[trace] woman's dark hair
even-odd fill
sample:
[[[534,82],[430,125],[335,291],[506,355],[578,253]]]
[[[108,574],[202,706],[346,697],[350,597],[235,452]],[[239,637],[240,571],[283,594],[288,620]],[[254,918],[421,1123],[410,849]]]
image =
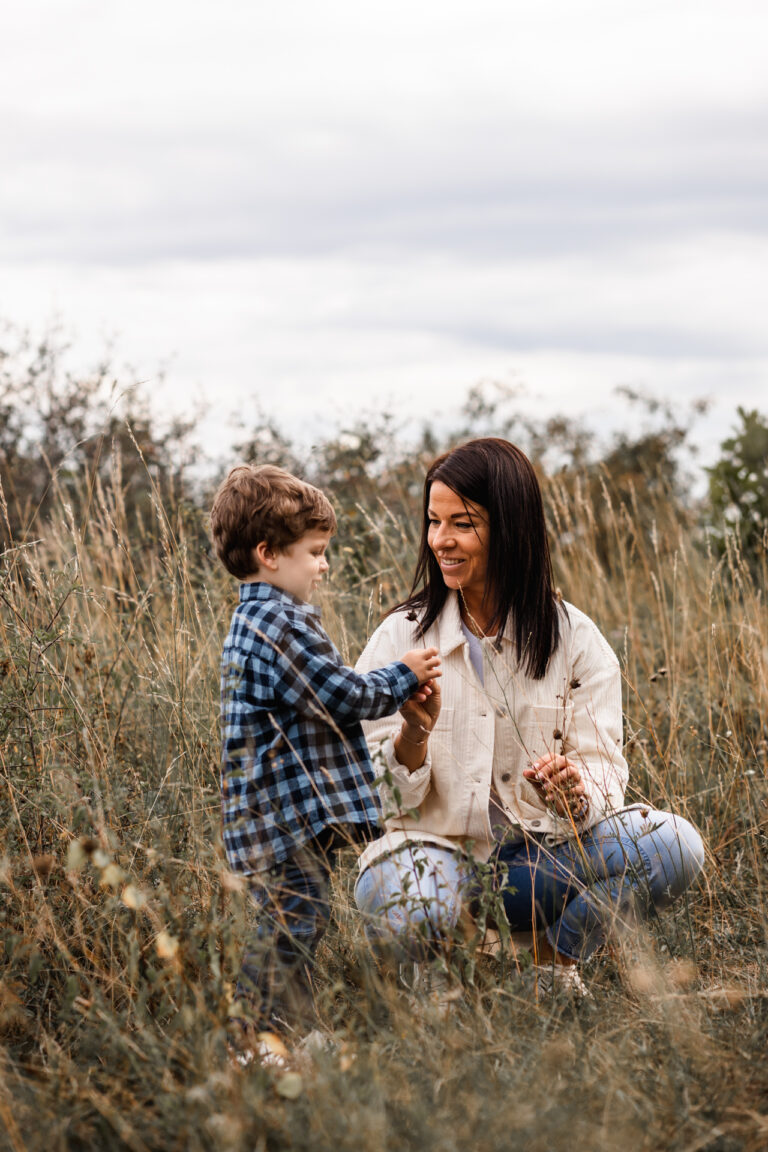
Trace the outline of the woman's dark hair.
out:
[[[428,469],[424,485],[422,533],[414,581],[408,599],[396,607],[410,609],[421,637],[436,620],[449,595],[436,559],[428,543],[428,510],[432,483],[440,480],[464,500],[480,505],[489,513],[489,542],[484,602],[493,609],[486,633],[500,638],[508,628],[525,672],[537,679],[542,678],[560,637],[559,617],[540,487],[533,466],[524,453],[512,444],[500,438],[480,438],[468,442],[437,458]]]

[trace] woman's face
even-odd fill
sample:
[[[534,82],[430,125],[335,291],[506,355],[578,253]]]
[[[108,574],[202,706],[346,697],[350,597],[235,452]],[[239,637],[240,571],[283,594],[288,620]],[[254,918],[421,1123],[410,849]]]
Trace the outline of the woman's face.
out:
[[[438,562],[446,587],[453,589],[461,589],[465,597],[482,598],[485,588],[488,551],[489,528],[487,510],[481,506],[464,500],[443,482],[436,480],[431,484],[428,511],[428,543]]]

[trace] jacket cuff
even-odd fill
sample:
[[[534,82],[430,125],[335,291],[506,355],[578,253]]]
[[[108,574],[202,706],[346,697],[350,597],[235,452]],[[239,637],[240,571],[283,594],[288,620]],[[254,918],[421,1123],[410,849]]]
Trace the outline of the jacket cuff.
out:
[[[387,737],[381,746],[387,767],[394,783],[403,795],[408,791],[425,791],[425,786],[431,775],[431,756],[428,742],[424,764],[418,769],[411,771],[396,759],[394,744],[394,735]]]
[[[404,703],[416,690],[420,682],[414,671],[401,661],[395,661],[385,669],[389,675],[392,690],[400,699],[400,703]]]
[[[585,795],[589,802],[589,808],[585,816],[577,820],[578,824],[584,819],[588,819],[590,824],[596,823],[595,818],[603,816],[622,807],[624,803],[623,792],[620,788],[614,796],[611,789],[600,788],[591,776],[583,777],[585,785]]]

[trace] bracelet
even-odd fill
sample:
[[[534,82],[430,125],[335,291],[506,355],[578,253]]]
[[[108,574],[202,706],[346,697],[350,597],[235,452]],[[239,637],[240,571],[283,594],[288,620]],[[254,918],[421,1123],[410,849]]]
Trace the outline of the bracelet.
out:
[[[399,733],[399,737],[406,742],[418,747],[424,746],[428,742],[429,732],[422,740],[414,740],[405,735],[402,727]]]

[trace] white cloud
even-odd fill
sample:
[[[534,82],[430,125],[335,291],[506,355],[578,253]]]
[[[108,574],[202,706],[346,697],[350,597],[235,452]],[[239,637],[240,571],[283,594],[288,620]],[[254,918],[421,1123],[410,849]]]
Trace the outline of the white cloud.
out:
[[[11,258],[106,261],[368,250],[416,249],[515,254],[613,244],[625,237],[714,228],[765,229],[765,55],[768,9],[755,2],[641,3],[494,2],[371,5],[335,0],[319,5],[300,0],[269,6],[240,2],[113,5],[51,1],[10,12],[0,44],[0,141],[5,167],[0,189],[0,241]]]
[[[759,300],[765,300],[768,238],[766,123],[768,8],[761,0],[622,0],[438,3],[285,0],[280,4],[137,1],[129,7],[88,0],[41,0],[7,10],[0,38],[0,249],[0,315],[39,327],[54,310],[79,331],[84,350],[94,349],[104,332],[119,332],[121,351],[145,373],[174,356],[167,398],[181,404],[195,387],[225,403],[256,394],[289,416],[368,396],[430,409],[480,377],[523,372],[532,390],[559,404],[605,405],[612,385],[630,377],[693,394],[727,380],[731,400],[754,398],[768,358]]]
[[[362,405],[394,408],[408,419],[437,418],[460,403],[468,387],[482,378],[526,385],[520,406],[531,413],[555,406],[573,415],[588,410],[596,420],[620,420],[612,390],[626,383],[684,399],[705,395],[760,406],[768,365],[768,339],[753,321],[754,301],[767,297],[768,242],[754,250],[714,236],[709,243],[627,252],[621,264],[596,257],[503,264],[425,257],[404,264],[396,258],[349,261],[342,258],[246,261],[180,261],[115,268],[12,267],[0,270],[0,303],[13,299],[17,316],[31,323],[40,312],[78,318],[77,355],[96,360],[107,337],[117,331],[119,358],[133,359],[155,402],[182,412],[193,397],[206,395],[214,406],[207,432],[221,449],[231,437],[224,418],[238,410],[246,427],[254,425],[259,407],[307,439],[332,416],[337,419]],[[161,380],[157,365],[171,361],[167,380]]]

